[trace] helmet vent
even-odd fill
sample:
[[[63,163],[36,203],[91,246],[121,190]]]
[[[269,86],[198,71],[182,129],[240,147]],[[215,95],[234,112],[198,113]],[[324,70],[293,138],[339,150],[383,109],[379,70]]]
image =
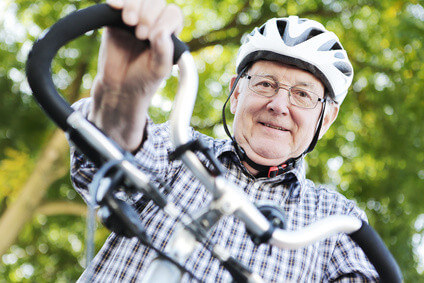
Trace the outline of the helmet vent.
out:
[[[347,76],[351,76],[353,72],[352,67],[347,64],[344,62],[338,61],[334,63],[334,66],[339,70],[345,75]]]
[[[329,49],[332,50],[342,50],[343,49],[339,43],[337,42],[333,43],[335,44]]]
[[[342,46],[335,40],[333,39],[326,42],[318,48],[318,51],[326,51],[339,50],[343,50]],[[336,58],[340,58],[338,57],[336,56]],[[341,57],[340,59],[342,59]]]
[[[321,30],[316,29],[312,29],[309,33],[309,34],[306,40],[310,40],[309,39],[318,35],[324,32]]]
[[[239,75],[245,67],[259,60],[264,60],[275,61],[294,66],[303,70],[310,72],[319,79],[328,90],[329,96],[336,102],[341,103],[346,96],[348,87],[352,84],[354,69],[342,44],[335,33],[327,30],[324,25],[313,20],[306,19],[302,19],[297,16],[290,16],[288,17],[270,19],[264,24],[254,28],[252,33],[244,37],[236,59],[236,70]]]
[[[343,53],[341,52],[336,52],[334,55],[335,58],[341,59],[345,59],[345,57]]]
[[[328,51],[332,49],[336,42],[336,40],[332,39],[326,42],[317,49],[319,51]]]
[[[279,20],[278,22],[277,20],[277,27],[280,35],[283,39],[283,35],[284,35],[287,24],[287,23],[288,22]]]

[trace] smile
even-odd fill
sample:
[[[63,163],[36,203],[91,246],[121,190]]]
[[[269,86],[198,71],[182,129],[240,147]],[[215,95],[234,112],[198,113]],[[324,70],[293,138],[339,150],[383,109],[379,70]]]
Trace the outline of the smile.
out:
[[[283,131],[287,131],[287,130],[281,127],[265,123],[259,123],[267,127],[278,130]]]

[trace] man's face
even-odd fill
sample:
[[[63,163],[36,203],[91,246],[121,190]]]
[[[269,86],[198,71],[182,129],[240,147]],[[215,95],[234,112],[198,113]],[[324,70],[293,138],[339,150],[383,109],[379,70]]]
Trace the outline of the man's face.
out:
[[[231,112],[235,114],[233,127],[236,141],[245,151],[249,158],[260,164],[272,166],[280,164],[291,158],[297,157],[303,153],[310,144],[314,135],[322,106],[321,102],[313,109],[305,109],[290,104],[288,93],[288,89],[279,89],[278,93],[272,97],[264,97],[250,90],[248,86],[248,79],[242,78],[231,99]],[[316,94],[320,97],[324,98],[324,85],[309,72],[290,66],[271,61],[259,61],[254,63],[247,73],[251,75],[272,76],[276,81],[289,86],[299,86]],[[322,130],[325,132],[337,116],[337,109],[334,116],[324,119]]]

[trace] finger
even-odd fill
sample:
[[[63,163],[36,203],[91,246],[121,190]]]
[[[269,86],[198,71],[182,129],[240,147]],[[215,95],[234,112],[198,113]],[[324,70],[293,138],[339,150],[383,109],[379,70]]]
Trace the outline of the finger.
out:
[[[115,9],[122,9],[124,5],[124,1],[122,0],[107,0],[106,3],[110,6]]]
[[[173,51],[174,47],[171,38],[171,34],[178,32],[182,29],[182,24],[183,20],[182,13],[178,6],[174,5],[168,5],[162,12],[150,33],[148,38],[151,43],[151,48],[153,63],[158,72],[157,73],[161,75],[166,75],[166,72],[169,71],[172,65],[172,61]]]
[[[124,3],[122,10],[122,17],[123,21],[126,25],[133,26],[137,25],[139,21],[139,11],[143,2],[142,2],[138,0],[126,0]]]
[[[175,33],[175,35],[179,35],[181,32],[183,28],[183,21],[184,19],[182,11],[180,7],[174,4],[170,4],[168,7],[167,14],[172,15],[174,18],[175,16],[175,23],[173,33]],[[166,14],[164,18],[166,18],[167,15]]]
[[[143,2],[143,3],[139,11],[139,20],[138,24],[136,28],[136,35],[139,39],[143,40],[148,38],[149,32],[166,6],[165,0],[155,0],[151,1],[147,0]]]
[[[166,7],[166,0],[146,0],[142,3],[142,7],[139,12],[140,12],[140,23],[143,24],[150,26],[155,23],[162,12]]]
[[[171,35],[172,33],[177,34],[181,32],[183,25],[183,16],[181,10],[178,6],[171,4],[164,9],[161,14],[152,28],[150,32],[150,37],[155,38],[158,34],[165,33]]]

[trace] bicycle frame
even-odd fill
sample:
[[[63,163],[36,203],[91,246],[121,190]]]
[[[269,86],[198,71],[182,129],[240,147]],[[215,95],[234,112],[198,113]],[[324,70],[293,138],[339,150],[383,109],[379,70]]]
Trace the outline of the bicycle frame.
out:
[[[29,83],[35,98],[50,118],[67,133],[70,140],[91,159],[100,164],[110,161],[114,161],[127,180],[138,190],[152,199],[169,214],[174,216],[178,215],[178,209],[160,193],[154,189],[148,177],[139,170],[125,152],[79,113],[73,110],[57,91],[51,78],[50,68],[51,62],[58,49],[69,41],[89,31],[106,25],[123,27],[120,12],[112,9],[103,3],[73,13],[58,22],[41,38],[35,43],[27,61],[27,74]],[[197,215],[196,219],[212,219],[202,226],[207,230],[223,216],[232,215],[241,219],[252,234],[270,244],[280,248],[291,249],[305,246],[335,233],[347,233],[364,251],[377,270],[383,281],[402,282],[402,275],[396,262],[376,232],[366,223],[354,217],[348,216],[333,216],[319,221],[298,231],[287,231],[273,227],[266,217],[247,198],[243,191],[219,174],[213,176],[192,150],[184,150],[179,157],[184,163],[210,192],[214,196],[209,211]],[[188,131],[197,93],[197,72],[192,57],[179,42],[174,40],[177,52],[174,56],[180,70],[180,82],[170,119],[172,140],[176,148],[183,146],[190,142]],[[168,249],[170,255],[181,262],[190,255],[199,240],[183,227],[176,231]],[[151,265],[145,277],[145,282],[171,282],[170,278],[167,274],[171,274],[177,282],[182,274],[174,265],[163,259],[157,259]],[[216,246],[212,251],[215,256],[223,262],[231,257],[221,247]],[[253,282],[261,282],[257,275],[244,272],[245,278]],[[189,220],[185,219],[185,223],[190,225]]]

